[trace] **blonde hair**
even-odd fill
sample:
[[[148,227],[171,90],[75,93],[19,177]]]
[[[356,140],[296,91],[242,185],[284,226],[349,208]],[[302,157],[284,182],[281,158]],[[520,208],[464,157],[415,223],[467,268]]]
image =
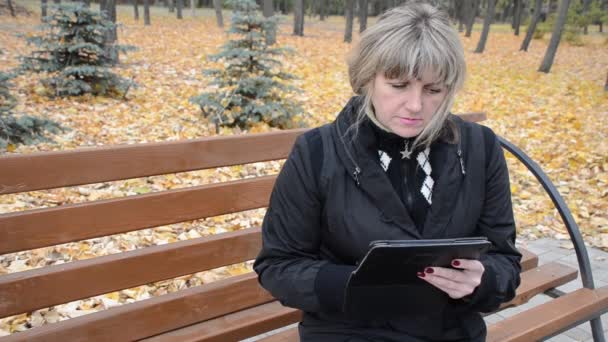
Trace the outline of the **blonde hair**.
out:
[[[373,82],[377,74],[381,72],[388,78],[409,79],[415,78],[420,79],[425,72],[430,72],[437,77],[437,81],[445,86],[447,90],[446,96],[429,123],[415,140],[414,146],[429,146],[441,133],[454,101],[455,93],[463,86],[466,70],[463,49],[456,31],[450,24],[448,17],[441,11],[430,5],[422,3],[410,3],[391,9],[381,15],[377,23],[363,33],[348,62],[349,75],[352,88],[355,93],[363,96],[363,103],[354,125],[356,129],[367,115],[374,116],[371,98],[373,91]],[[452,136],[457,137],[458,133],[454,131]]]

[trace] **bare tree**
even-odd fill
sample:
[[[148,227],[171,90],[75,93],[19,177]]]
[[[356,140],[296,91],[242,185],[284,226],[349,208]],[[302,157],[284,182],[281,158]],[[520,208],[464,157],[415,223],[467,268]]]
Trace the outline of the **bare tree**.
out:
[[[319,0],[319,16],[321,21],[324,21],[326,16],[326,4],[327,0]]]
[[[463,33],[464,29],[466,20],[466,16],[468,7],[469,0],[460,0],[462,1],[458,1],[455,5],[455,9],[458,22],[458,31]]]
[[[263,16],[268,18],[274,16],[273,1],[274,0],[263,0]],[[269,45],[273,45],[276,41],[276,27],[274,30],[270,30],[266,32],[265,31],[266,37],[266,44]]]
[[[367,26],[368,10],[368,0],[359,0],[359,32],[361,33],[366,30]]]
[[[472,30],[475,20],[480,1],[481,0],[467,0],[469,6],[468,9],[467,23],[466,28],[465,37],[470,37],[472,32]]]
[[[223,17],[222,13],[221,0],[213,0],[213,5],[215,10],[216,16],[216,20],[219,27],[223,27]]]
[[[138,4],[138,0],[132,0],[134,8],[134,16],[135,20],[139,20],[139,13]]]
[[[266,17],[272,17],[274,14],[273,1],[271,0],[263,0],[263,16]]]
[[[345,0],[345,11],[346,21],[344,37],[344,42],[346,42],[350,43],[352,40],[353,23],[354,9],[354,1],[356,0]]]
[[[176,4],[177,12],[177,19],[183,19],[182,11],[183,7],[183,0],[177,0]]]
[[[149,26],[151,24],[150,15],[150,0],[143,0],[144,4],[144,24],[145,26]]]
[[[562,1],[559,7],[559,11],[557,20],[555,24],[549,45],[542,63],[539,69],[539,71],[547,73],[549,72],[552,66],[557,49],[560,42],[563,29],[565,25],[570,0],[562,0]]]
[[[583,0],[583,4],[582,15],[586,15],[588,13],[591,2],[591,0]],[[583,33],[586,34],[588,34],[588,26],[586,25],[584,25],[583,29]]]
[[[15,11],[12,3],[12,0],[7,0],[7,4],[9,8],[11,16],[14,17],[16,17]]]
[[[299,36],[303,36],[304,22],[304,0],[295,0],[294,17],[294,29],[293,34]]]
[[[520,48],[520,51],[527,51],[528,48],[541,15],[543,0],[536,0],[535,3],[534,13],[530,23],[527,29],[526,36]]]
[[[47,9],[48,5],[47,4],[47,0],[41,0],[41,19],[47,16]]]
[[[520,29],[521,23],[521,18],[523,10],[523,5],[522,0],[514,0],[515,2],[515,7],[513,17],[513,19],[514,35],[519,36]]]
[[[483,29],[476,50],[473,52],[477,53],[481,53],[484,51],[491,24],[493,20],[496,0],[487,0],[488,6],[486,16],[484,22]]]

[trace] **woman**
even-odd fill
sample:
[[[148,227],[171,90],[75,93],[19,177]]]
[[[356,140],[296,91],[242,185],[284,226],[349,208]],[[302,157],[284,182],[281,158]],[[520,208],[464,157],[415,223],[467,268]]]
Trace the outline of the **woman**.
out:
[[[263,225],[263,247],[254,265],[261,285],[287,306],[301,309],[304,313],[299,329],[301,341],[484,341],[486,334],[485,324],[479,313],[496,309],[500,304],[513,298],[519,279],[521,256],[515,248],[515,231],[507,167],[498,139],[491,130],[476,124],[468,123],[449,113],[456,91],[462,86],[465,72],[464,56],[457,34],[444,14],[427,4],[409,4],[386,12],[374,26],[365,31],[349,63],[350,82],[357,96],[352,98],[333,123],[310,131],[299,137],[276,182]],[[344,301],[345,289],[349,277],[373,240],[454,238],[485,235],[494,246],[478,260],[453,260],[452,268],[428,267],[418,273],[418,278],[437,292],[432,306],[424,305],[424,299],[413,301],[417,293],[409,293],[405,302],[402,293],[384,293],[382,288],[370,288],[357,299],[375,298],[369,310],[349,311]]]

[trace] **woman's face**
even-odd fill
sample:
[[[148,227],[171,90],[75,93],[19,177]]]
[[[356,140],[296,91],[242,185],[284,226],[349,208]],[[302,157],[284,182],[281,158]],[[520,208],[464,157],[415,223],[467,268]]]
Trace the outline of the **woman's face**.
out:
[[[377,120],[394,133],[405,138],[416,137],[428,124],[447,94],[447,89],[444,85],[435,83],[435,79],[431,73],[424,73],[422,79],[387,79],[383,73],[378,73],[374,79],[372,100]]]

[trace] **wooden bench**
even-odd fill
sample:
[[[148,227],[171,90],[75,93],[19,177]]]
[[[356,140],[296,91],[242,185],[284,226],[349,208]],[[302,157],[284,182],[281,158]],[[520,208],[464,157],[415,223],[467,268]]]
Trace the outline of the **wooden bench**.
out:
[[[91,341],[95,340],[198,341],[232,341],[258,335],[300,321],[299,310],[283,307],[258,285],[256,275],[250,272],[55,323],[48,324],[4,337],[0,341]],[[117,198],[0,214],[0,255],[204,218],[263,207],[267,205],[276,176],[263,176]],[[295,139],[304,129],[262,134],[207,138],[185,141],[79,149],[72,151],[0,156],[0,194],[10,194],[245,164],[286,158]],[[250,228],[57,265],[0,275],[0,318],[6,317],[56,305],[242,262],[255,258],[261,246],[260,228]],[[537,294],[550,293],[557,298],[511,317],[489,327],[489,341],[530,341],[557,334],[591,319],[596,341],[604,341],[599,317],[608,307],[608,288],[594,289],[587,253],[575,223],[556,190],[541,172],[540,179],[565,219],[577,252],[584,287],[568,294],[558,293],[555,288],[576,278],[579,270],[557,263],[538,265],[537,255],[523,249],[522,281],[515,298],[502,308],[521,305]],[[292,328],[268,337],[267,341],[297,341],[297,329]],[[502,144],[536,172],[540,169],[512,145],[504,140]],[[484,120],[483,114],[464,114],[464,118],[471,121]]]

